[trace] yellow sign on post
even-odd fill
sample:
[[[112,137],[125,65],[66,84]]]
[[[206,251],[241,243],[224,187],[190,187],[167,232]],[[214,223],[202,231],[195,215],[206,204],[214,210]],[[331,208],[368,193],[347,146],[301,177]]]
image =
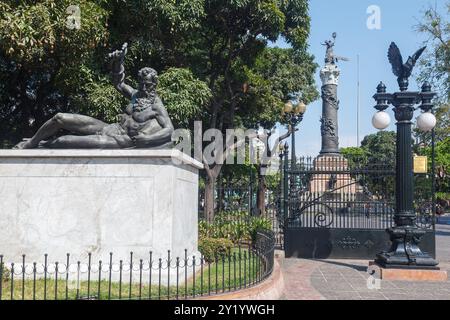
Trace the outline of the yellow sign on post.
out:
[[[413,171],[415,173],[427,173],[428,171],[428,165],[427,156],[414,156],[414,160]]]

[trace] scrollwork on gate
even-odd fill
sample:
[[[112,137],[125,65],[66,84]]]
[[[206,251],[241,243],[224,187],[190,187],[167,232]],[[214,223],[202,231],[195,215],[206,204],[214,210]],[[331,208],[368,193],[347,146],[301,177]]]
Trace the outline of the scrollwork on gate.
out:
[[[426,202],[420,206],[417,211],[416,224],[417,227],[424,229],[432,229],[432,227],[435,222],[435,218],[433,214],[434,203],[430,202]]]

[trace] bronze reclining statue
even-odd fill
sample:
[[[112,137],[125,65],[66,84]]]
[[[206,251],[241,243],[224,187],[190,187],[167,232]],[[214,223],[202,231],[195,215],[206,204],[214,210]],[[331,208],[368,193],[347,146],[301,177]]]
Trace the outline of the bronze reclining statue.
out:
[[[124,58],[127,52],[126,42],[121,49],[109,54],[112,64],[113,84],[118,91],[130,100],[118,123],[108,124],[91,117],[77,114],[59,113],[43,124],[32,138],[24,140],[15,146],[16,149],[47,148],[84,149],[88,148],[95,149],[140,148],[163,148],[172,146],[171,138],[174,128],[167,112],[156,92],[158,80],[158,74],[154,69],[146,67],[140,70],[138,74],[139,82],[139,88],[135,89],[125,83]],[[61,129],[68,131],[72,134],[55,137]]]

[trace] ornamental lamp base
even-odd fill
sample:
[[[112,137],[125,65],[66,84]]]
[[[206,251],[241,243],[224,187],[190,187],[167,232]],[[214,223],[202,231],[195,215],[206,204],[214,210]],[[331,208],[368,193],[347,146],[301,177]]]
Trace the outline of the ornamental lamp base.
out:
[[[419,246],[420,239],[426,232],[415,227],[405,226],[389,228],[387,231],[390,235],[390,238],[392,242],[392,246],[388,252],[382,252],[376,255],[375,263],[384,268],[418,269],[439,270],[438,262],[434,259],[426,252],[422,252]]]

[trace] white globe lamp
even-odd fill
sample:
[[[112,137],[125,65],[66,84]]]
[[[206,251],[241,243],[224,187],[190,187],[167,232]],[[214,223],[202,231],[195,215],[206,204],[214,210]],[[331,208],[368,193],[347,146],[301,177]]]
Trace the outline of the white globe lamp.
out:
[[[432,130],[435,126],[436,124],[436,120],[435,116],[432,113],[428,112],[424,112],[426,113],[422,113],[417,119],[417,125],[420,130],[424,132],[428,132]]]
[[[373,126],[377,129],[380,130],[386,129],[389,125],[391,120],[390,121],[390,117],[388,113],[384,111],[379,111],[373,116],[372,121]]]

